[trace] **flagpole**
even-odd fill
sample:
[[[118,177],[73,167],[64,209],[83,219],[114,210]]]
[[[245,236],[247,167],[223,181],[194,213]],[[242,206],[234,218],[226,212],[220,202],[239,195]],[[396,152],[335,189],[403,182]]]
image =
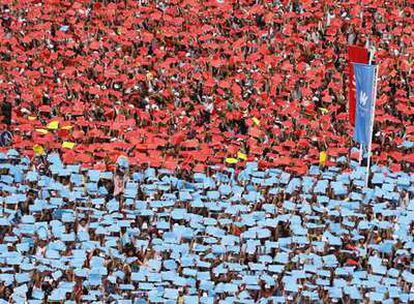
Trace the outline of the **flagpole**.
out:
[[[361,142],[360,147],[359,161],[359,165],[361,165],[363,157],[363,146]]]
[[[367,64],[371,65],[372,63],[373,58],[375,53],[375,48],[373,46],[370,48],[369,59],[369,63]]]
[[[377,65],[376,68],[375,74],[374,93],[372,105],[371,114],[370,131],[370,135],[368,147],[368,152],[367,171],[365,185],[367,188],[368,186],[370,171],[371,154],[372,144],[373,130],[375,114],[375,106],[377,95],[377,89],[378,75],[379,65]]]

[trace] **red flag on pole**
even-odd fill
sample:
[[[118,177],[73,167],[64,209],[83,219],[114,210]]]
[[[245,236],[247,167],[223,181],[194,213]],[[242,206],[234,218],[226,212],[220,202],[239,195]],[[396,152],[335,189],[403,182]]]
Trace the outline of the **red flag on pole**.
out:
[[[349,117],[351,125],[354,126],[355,120],[355,106],[356,98],[355,93],[354,74],[352,62],[357,63],[363,63],[368,64],[369,58],[369,54],[368,50],[363,47],[352,45],[348,47],[348,59],[349,91],[348,89],[349,95]]]

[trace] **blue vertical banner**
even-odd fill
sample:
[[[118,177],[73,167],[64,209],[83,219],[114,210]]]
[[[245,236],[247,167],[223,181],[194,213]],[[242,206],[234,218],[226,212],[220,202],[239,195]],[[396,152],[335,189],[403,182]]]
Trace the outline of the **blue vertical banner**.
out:
[[[374,106],[376,74],[376,70],[377,66],[357,63],[353,63],[356,89],[356,102],[355,125],[353,137],[356,141],[362,144],[369,145],[372,134],[371,125],[374,112]]]

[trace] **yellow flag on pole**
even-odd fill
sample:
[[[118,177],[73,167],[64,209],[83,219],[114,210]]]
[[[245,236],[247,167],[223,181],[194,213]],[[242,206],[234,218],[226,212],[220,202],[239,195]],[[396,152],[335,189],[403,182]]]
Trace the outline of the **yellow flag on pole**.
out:
[[[235,158],[226,158],[225,162],[229,164],[234,164],[238,162],[239,161]]]
[[[75,145],[75,143],[71,142],[66,142],[66,141],[62,143],[62,148],[73,149]]]
[[[47,125],[47,127],[48,129],[53,130],[57,130],[59,127],[59,122],[57,121],[53,121],[51,122]]]
[[[247,160],[247,155],[239,151],[237,154],[237,157],[242,160]]]
[[[40,133],[44,135],[48,133],[50,133],[45,129],[36,129],[36,132]]]
[[[327,153],[325,151],[321,151],[319,157],[319,162],[320,166],[325,166],[327,158]]]
[[[33,150],[37,155],[41,155],[45,154],[44,148],[40,145],[37,144],[33,146]]]

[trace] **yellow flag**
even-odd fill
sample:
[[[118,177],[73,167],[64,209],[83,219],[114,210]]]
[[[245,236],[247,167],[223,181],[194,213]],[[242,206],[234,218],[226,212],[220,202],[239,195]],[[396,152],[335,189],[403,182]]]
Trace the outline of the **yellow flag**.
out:
[[[324,166],[326,162],[327,158],[327,153],[325,151],[321,151],[319,157],[319,162],[321,166]]]
[[[49,132],[45,129],[36,129],[36,132],[43,134],[47,134]]]
[[[50,122],[47,126],[47,128],[51,130],[55,130],[58,129],[59,125],[59,122],[57,121],[54,121]]]
[[[320,107],[319,110],[323,113],[321,114],[325,114],[329,112],[329,110],[325,108]]]
[[[62,126],[61,129],[66,130],[70,130],[74,127],[70,125],[66,126]]]
[[[234,164],[238,162],[239,161],[235,158],[226,158],[225,162],[229,164]]]
[[[238,158],[242,160],[247,160],[247,155],[241,152],[238,152],[237,155]]]
[[[33,146],[33,150],[36,154],[41,155],[45,154],[44,148],[40,145],[37,144]]]
[[[260,124],[260,120],[255,117],[252,118],[252,119],[255,125],[256,124],[258,127]]]
[[[37,117],[33,116],[28,116],[28,119],[31,121],[33,121],[37,119]]]
[[[62,148],[73,149],[75,145],[75,143],[71,142],[66,142],[66,141],[62,143]]]

